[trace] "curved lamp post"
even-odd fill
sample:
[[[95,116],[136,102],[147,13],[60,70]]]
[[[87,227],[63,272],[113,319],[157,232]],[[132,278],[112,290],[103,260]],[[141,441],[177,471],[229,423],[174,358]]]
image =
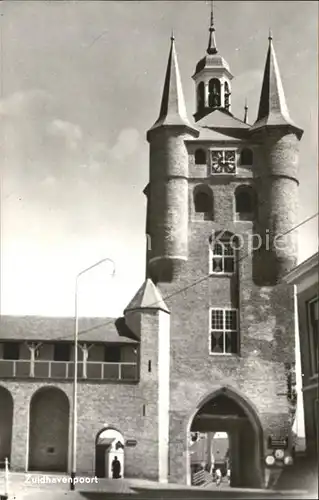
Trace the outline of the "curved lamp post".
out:
[[[112,275],[110,276],[114,277],[115,273],[115,264],[113,260],[109,258],[105,258],[78,273],[76,277],[75,286],[75,317],[74,340],[74,368],[73,391],[73,403],[72,426],[72,451],[71,474],[70,489],[75,490],[76,465],[77,451],[77,396],[78,362],[78,337],[79,329],[78,306],[78,285],[79,279],[82,275],[106,262],[110,262],[113,266]]]

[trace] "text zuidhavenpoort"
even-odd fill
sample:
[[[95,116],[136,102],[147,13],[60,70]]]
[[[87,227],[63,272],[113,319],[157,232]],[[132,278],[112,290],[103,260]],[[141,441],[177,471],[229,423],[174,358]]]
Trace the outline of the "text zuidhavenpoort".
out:
[[[25,482],[31,484],[31,483],[42,484],[57,484],[61,483],[66,484],[72,482],[72,478],[63,476],[64,477],[53,477],[46,475],[39,475],[35,476],[30,474],[26,474]],[[81,483],[79,484],[90,483],[98,483],[98,479],[95,475],[95,477],[74,477],[74,484]]]

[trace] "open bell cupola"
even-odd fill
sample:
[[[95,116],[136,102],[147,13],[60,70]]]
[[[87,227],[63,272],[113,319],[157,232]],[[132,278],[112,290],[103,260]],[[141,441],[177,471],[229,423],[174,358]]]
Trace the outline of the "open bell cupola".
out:
[[[194,115],[195,121],[197,121],[214,110],[219,109],[231,112],[231,81],[233,77],[230,71],[229,66],[223,57],[219,55],[216,43],[213,10],[213,1],[211,4],[211,18],[209,32],[209,39],[206,54],[197,64],[195,72],[192,78],[194,79],[196,91],[196,111]]]

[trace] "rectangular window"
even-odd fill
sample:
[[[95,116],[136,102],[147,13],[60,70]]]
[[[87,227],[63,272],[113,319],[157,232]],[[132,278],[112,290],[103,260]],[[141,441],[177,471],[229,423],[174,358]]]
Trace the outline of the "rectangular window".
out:
[[[212,245],[210,249],[210,274],[230,274],[234,273],[235,269],[235,249],[232,241],[219,241]]]
[[[71,344],[61,343],[57,343],[59,344],[54,344],[54,361],[70,361]]]
[[[308,302],[308,314],[309,336],[309,342],[311,353],[310,352],[311,362],[311,369],[312,375],[318,374],[319,369],[319,298],[317,298]]]
[[[236,150],[213,150],[211,153],[211,170],[212,174],[236,174]]]
[[[104,355],[104,361],[106,362],[117,363],[121,361],[121,348],[122,347],[118,346],[109,345],[105,346]]]
[[[18,360],[20,356],[20,347],[19,343],[12,342],[8,342],[3,344],[3,359],[10,360]]]
[[[238,354],[239,350],[238,327],[238,311],[235,309],[210,309],[210,354]]]

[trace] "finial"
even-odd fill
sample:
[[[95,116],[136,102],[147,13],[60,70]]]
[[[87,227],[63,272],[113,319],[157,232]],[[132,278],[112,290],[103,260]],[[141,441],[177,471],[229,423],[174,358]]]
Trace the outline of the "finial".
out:
[[[209,41],[207,51],[208,54],[215,54],[219,51],[217,51],[215,36],[214,18],[213,13],[213,0],[211,0],[211,15],[209,33],[210,33],[209,37]]]
[[[175,39],[174,32],[172,28],[171,35],[170,39],[172,43],[173,41],[174,43]]]
[[[245,99],[244,114],[244,123],[247,123],[248,119],[248,107],[247,98]]]
[[[211,0],[211,20],[210,25],[212,29],[214,29],[214,25],[213,12],[213,0]]]
[[[272,36],[272,32],[270,27],[269,29],[269,33],[268,40],[271,41],[272,41],[273,37]]]

